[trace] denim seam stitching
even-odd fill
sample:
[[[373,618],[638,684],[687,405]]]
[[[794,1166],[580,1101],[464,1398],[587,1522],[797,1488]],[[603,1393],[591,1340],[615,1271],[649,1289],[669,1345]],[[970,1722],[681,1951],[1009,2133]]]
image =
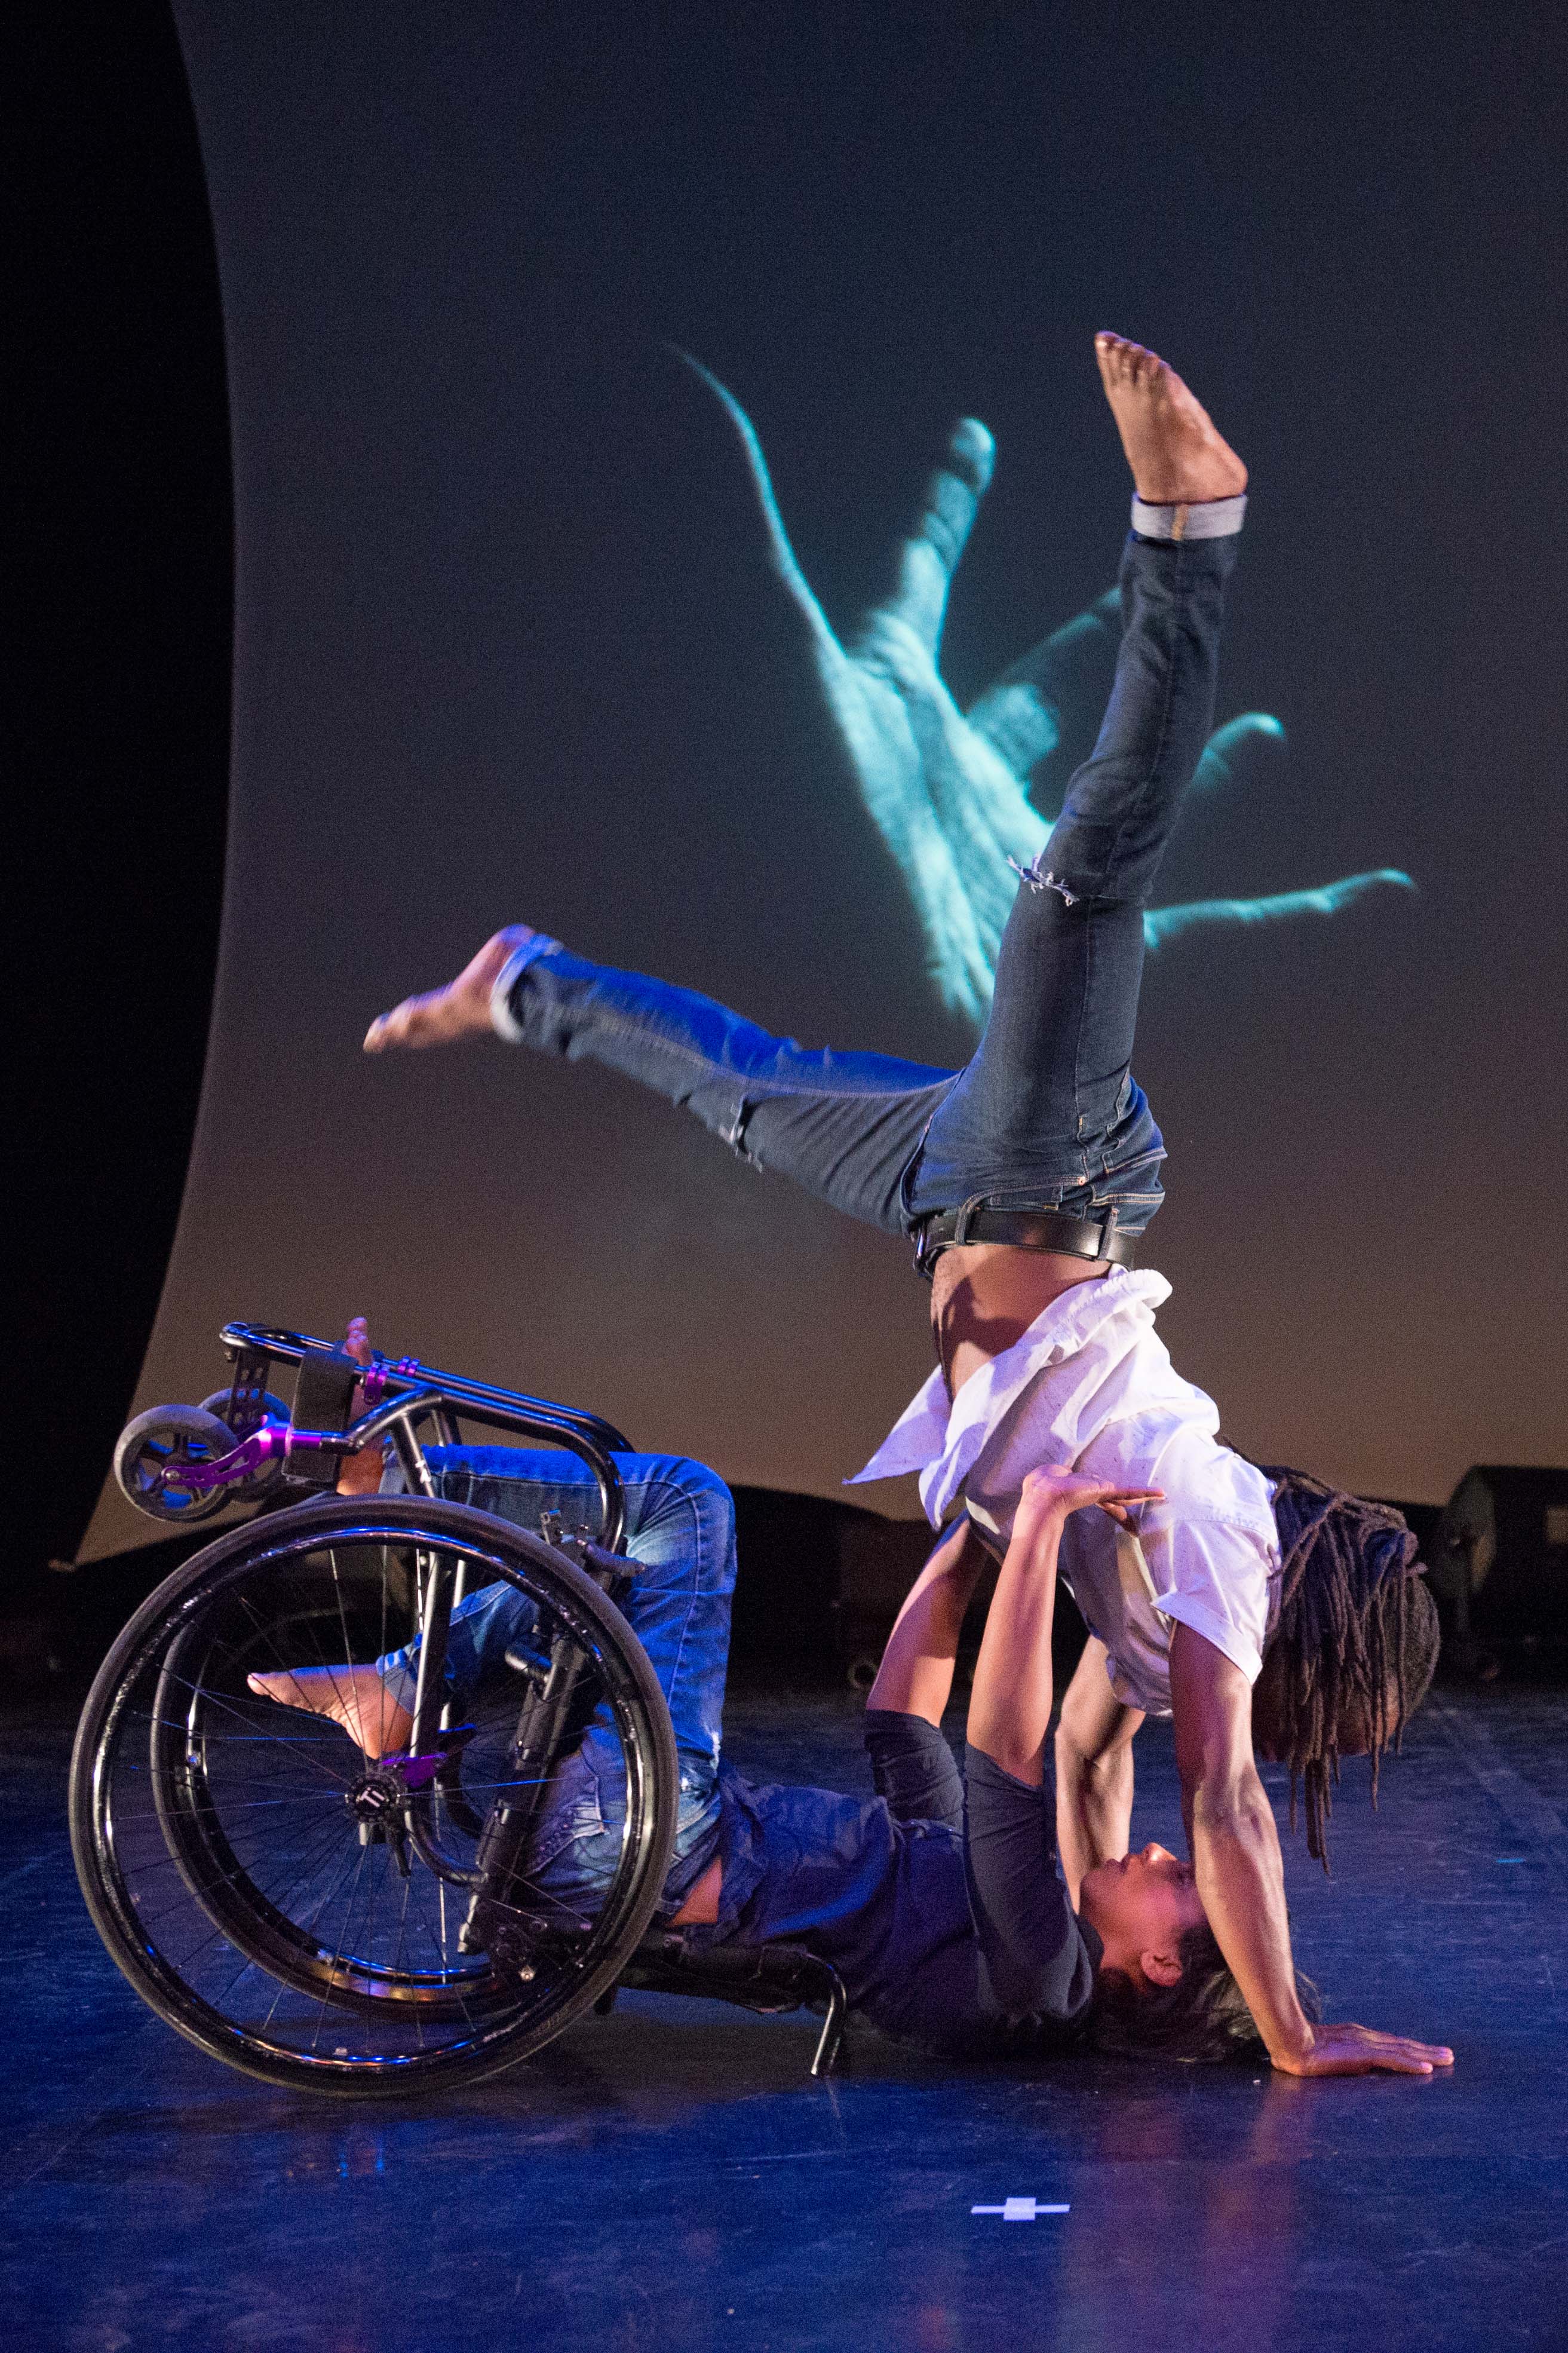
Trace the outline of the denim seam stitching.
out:
[[[674,1698],[684,1657],[684,1651],[697,1600],[703,1588],[704,1557],[704,1534],[702,1518],[695,1499],[677,1487],[682,1510],[689,1514],[694,1530],[694,1568],[687,1611],[681,1626],[670,1670],[667,1701],[672,1720],[675,1715]]]
[[[1124,817],[1103,868],[1101,880],[1114,865],[1122,842],[1147,801],[1168,742],[1171,715],[1174,699],[1176,663],[1173,654],[1168,665],[1164,699],[1161,715],[1159,738],[1133,807]],[[1177,543],[1173,594],[1178,597],[1184,588],[1187,550],[1184,543]]]
[[[621,1014],[595,1014],[592,1026],[596,1030],[633,1041],[652,1039],[663,1052],[713,1074],[716,1078],[733,1080],[742,1093],[756,1092],[777,1095],[819,1095],[837,1100],[895,1100],[903,1095],[923,1093],[949,1084],[963,1073],[947,1071],[921,1085],[905,1088],[830,1087],[805,1081],[794,1082],[738,1072],[696,1048],[664,1038],[655,1025],[639,1023]]]

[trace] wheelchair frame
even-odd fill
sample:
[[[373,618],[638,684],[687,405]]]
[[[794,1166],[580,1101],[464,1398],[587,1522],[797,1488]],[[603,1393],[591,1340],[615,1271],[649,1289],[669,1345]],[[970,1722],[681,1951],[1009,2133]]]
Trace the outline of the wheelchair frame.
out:
[[[566,1531],[547,1513],[542,1541],[595,1584],[619,1620],[626,1647],[647,1660],[617,1605],[637,1567],[620,1552],[626,1520],[616,1453],[631,1453],[630,1442],[602,1417],[443,1371],[409,1357],[353,1360],[345,1350],[283,1327],[231,1322],[219,1335],[233,1369],[228,1398],[217,1416],[236,1443],[206,1461],[184,1460],[156,1476],[197,1501],[204,1517],[220,1494],[257,1495],[280,1482],[293,1501],[331,1494],[344,1460],[390,1439],[406,1482],[408,1514],[416,1520],[418,1498],[439,1499],[419,1432],[433,1424],[438,1444],[461,1444],[458,1419],[571,1451],[593,1472],[601,1515],[596,1535]],[[418,1662],[408,1748],[378,1763],[395,1770],[409,1798],[402,1811],[407,1841],[427,1870],[471,1899],[463,1949],[485,1952],[499,1968],[533,1976],[525,1932],[503,1924],[504,1900],[491,1902],[523,1857],[552,1772],[583,1732],[573,1713],[580,1652],[566,1634],[555,1637],[543,1677],[530,1681],[513,1739],[511,1796],[498,1792],[483,1822],[468,1810],[478,1843],[473,1867],[458,1864],[436,1843],[416,1792],[450,1775],[447,1802],[453,1804],[464,1728],[453,1725],[446,1687],[447,1633],[467,1567],[432,1553],[418,1586]],[[816,2003],[826,2010],[809,2071],[816,2077],[833,2072],[842,2047],[847,1997],[836,1970],[805,1949],[784,1945],[690,1951],[679,1930],[649,1928],[626,1949],[614,1980],[593,2005],[601,2015],[612,2008],[619,1986],[718,1999],[766,2013]],[[129,1426],[116,1462],[127,1497],[159,1518],[154,1481],[137,1491],[121,1466],[126,1441],[161,1414],[191,1419],[190,1409],[158,1409]],[[268,1419],[268,1370],[276,1363],[299,1368],[288,1425]],[[355,1390],[363,1388],[363,1410],[352,1416]],[[280,1534],[289,1507],[275,1512]]]

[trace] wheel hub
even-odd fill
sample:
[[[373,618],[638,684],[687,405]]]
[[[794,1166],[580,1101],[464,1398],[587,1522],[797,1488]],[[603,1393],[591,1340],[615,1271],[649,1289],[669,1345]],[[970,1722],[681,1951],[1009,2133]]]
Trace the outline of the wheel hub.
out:
[[[346,1792],[344,1802],[360,1823],[376,1826],[388,1824],[400,1817],[408,1794],[401,1775],[392,1768],[374,1767],[366,1772],[355,1788]]]

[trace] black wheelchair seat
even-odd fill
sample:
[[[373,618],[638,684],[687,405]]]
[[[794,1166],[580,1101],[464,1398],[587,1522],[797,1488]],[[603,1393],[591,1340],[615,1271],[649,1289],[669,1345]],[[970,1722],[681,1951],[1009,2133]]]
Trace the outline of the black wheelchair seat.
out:
[[[601,2016],[611,2010],[620,1988],[720,2000],[767,2016],[805,2007],[826,2012],[809,2071],[816,2078],[836,2071],[841,2055],[847,2004],[843,1980],[830,1964],[803,1947],[783,1943],[750,1947],[731,1945],[692,1947],[678,1929],[646,1934],[617,1981],[595,2005]]]

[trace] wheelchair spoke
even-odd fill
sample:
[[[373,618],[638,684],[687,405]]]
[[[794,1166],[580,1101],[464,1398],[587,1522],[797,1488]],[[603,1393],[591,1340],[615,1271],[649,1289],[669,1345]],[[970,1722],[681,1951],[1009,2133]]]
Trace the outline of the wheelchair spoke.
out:
[[[165,1676],[204,1699],[208,1704],[217,1707],[242,1723],[250,1721],[239,1709],[205,1685],[196,1683],[165,1668]],[[299,1741],[287,1739],[280,1735],[272,1735],[275,1745],[300,1756],[329,1778],[336,1778],[342,1785],[343,1777],[331,1775]]]
[[[370,1849],[366,1846],[360,1849],[359,1863],[350,1893],[344,1921],[331,1960],[331,1968],[334,1974],[341,1960],[349,1924],[352,1920],[353,1908],[363,1877]],[[328,2002],[324,1992],[321,1998],[319,2021],[310,2047],[313,2050],[317,2047],[321,2023],[325,2022]]]
[[[291,1896],[297,1889],[304,1884],[321,1865],[313,1856],[311,1861],[289,1889],[284,1891],[284,1898]],[[246,1972],[259,1966],[247,1956],[242,1961],[241,1967],[218,2000],[224,1999],[234,1984],[237,1984]],[[321,1849],[321,1859],[324,1861],[328,1849],[323,1845]],[[280,1999],[285,1988],[280,1982],[279,1989],[277,1999]],[[214,1930],[215,1936],[219,1932]]]
[[[393,1965],[395,1971],[402,1967],[406,1945],[407,1915],[413,1883],[412,1874],[404,1879],[404,1889],[398,1921],[397,1936]]]
[[[377,1662],[388,1656],[390,1647],[387,1641],[387,1580],[386,1548],[384,1545],[380,1549],[379,1599],[380,1609],[380,1633],[377,1652]]]
[[[162,1921],[189,1910],[188,1902],[176,1901],[150,1915],[138,1910],[141,1925],[149,1931]],[[247,1881],[249,1875],[237,1866],[234,1871],[211,1877],[205,1883],[210,1887],[237,1886]],[[331,1826],[327,1831],[317,1833],[317,1842],[323,1859],[331,1851],[331,1832],[335,1826]],[[180,1868],[174,1858],[165,1858],[168,1867]],[[222,1930],[215,1929],[212,1934],[222,1934]]]
[[[331,1575],[340,1626],[342,1637],[342,1659],[346,1662],[353,1658],[353,1647],[349,1636],[346,1612],[343,1603],[341,1580],[338,1570],[336,1547],[328,1546],[327,1558]],[[333,1686],[335,1692],[337,1687],[334,1674]]]

